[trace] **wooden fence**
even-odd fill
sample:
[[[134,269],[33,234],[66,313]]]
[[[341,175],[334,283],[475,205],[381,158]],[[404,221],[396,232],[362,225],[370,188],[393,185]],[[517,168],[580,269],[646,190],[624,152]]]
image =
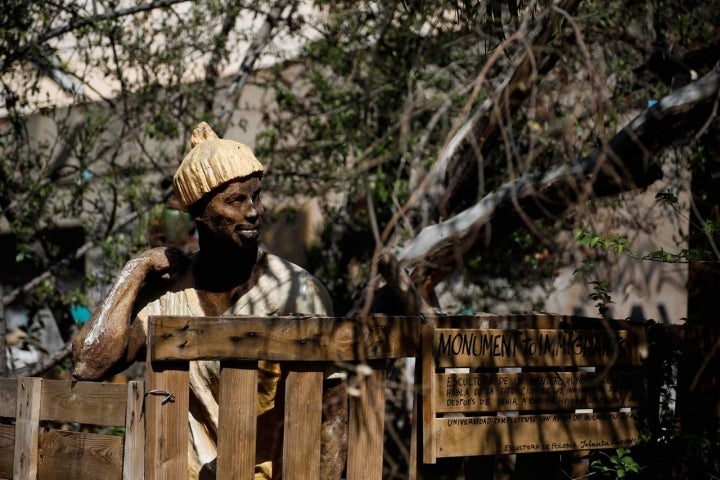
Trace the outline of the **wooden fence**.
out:
[[[144,419],[142,409],[144,390],[143,382],[132,381],[127,384],[100,383],[29,378],[0,378],[0,420],[5,420],[5,424],[0,424],[0,478],[63,480],[72,479],[135,480],[144,478]]]
[[[424,465],[445,457],[567,451],[632,445],[638,430],[628,411],[643,407],[646,387],[652,404],[657,401],[658,377],[643,364],[650,349],[643,328],[626,323],[547,315],[505,316],[484,315],[469,317],[371,317],[366,319],[309,317],[236,318],[154,317],[150,320],[147,381],[116,384],[33,379],[0,379],[0,478],[42,479],[63,478],[184,479],[188,460],[189,361],[218,360],[220,364],[217,478],[252,478],[255,464],[258,360],[282,362],[286,375],[283,453],[283,479],[316,478],[320,463],[320,433],[323,373],[330,367],[345,370],[354,393],[350,398],[350,434],[346,479],[381,479],[383,474],[386,368],[394,358],[417,357],[416,409],[410,443],[409,478],[421,478]],[[115,433],[88,429],[86,425],[112,426]],[[709,343],[706,335],[695,343]],[[69,424],[80,431],[65,430]]]
[[[350,381],[357,382],[357,394],[350,397],[347,480],[381,479],[382,474],[385,403],[385,362],[390,359],[415,356],[419,347],[420,318],[414,317],[372,317],[360,321],[348,318],[286,317],[264,318],[242,318],[155,317],[150,320],[148,356],[148,390],[172,392],[175,400],[168,403],[159,398],[148,397],[146,407],[148,426],[148,478],[174,480],[182,477],[187,470],[188,454],[188,362],[195,360],[219,360],[221,366],[219,396],[217,479],[252,479],[255,464],[256,404],[258,360],[281,362],[286,373],[283,449],[283,479],[311,479],[319,477],[323,371],[340,363],[351,373],[355,365],[364,364],[363,374],[354,376]]]

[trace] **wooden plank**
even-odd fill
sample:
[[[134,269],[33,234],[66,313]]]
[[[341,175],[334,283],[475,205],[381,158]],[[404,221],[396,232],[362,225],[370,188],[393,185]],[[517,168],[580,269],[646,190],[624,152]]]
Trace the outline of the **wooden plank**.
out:
[[[39,428],[39,421],[41,401],[42,378],[19,378],[17,384],[17,399],[14,460],[14,478],[20,478],[30,480],[34,480],[37,475]]]
[[[367,376],[358,376],[359,384],[359,395],[350,397],[347,475],[348,480],[382,479],[385,409],[385,370],[381,368],[372,368]]]
[[[283,452],[283,478],[287,480],[313,479],[320,478],[320,459],[321,437],[322,407],[322,391],[323,375],[321,371],[302,371],[302,366],[292,365],[288,374],[286,382]]]
[[[508,367],[550,367],[631,365],[636,366],[641,365],[643,355],[647,350],[644,345],[636,345],[630,340],[635,338],[627,331],[583,330],[558,330],[540,329],[536,330],[462,329],[436,329],[433,345],[434,356],[438,367],[464,367],[485,368]]]
[[[44,480],[64,480],[68,479],[87,480],[118,480],[122,479],[123,440],[121,436],[95,434],[82,432],[62,431],[52,429],[41,433],[39,443],[39,452],[38,477]]]
[[[422,358],[421,356],[422,380],[421,387],[423,388],[422,395],[423,399],[422,406],[422,447],[422,462],[432,464],[436,463],[437,441],[433,422],[436,415],[436,395],[433,394],[436,390],[435,384],[437,380],[435,373],[434,345],[435,329],[432,325],[424,325],[422,329]]]
[[[462,417],[440,418],[434,420],[434,428],[437,434],[437,457],[530,453],[615,448],[632,446],[637,440],[638,434],[632,414],[623,412],[601,412],[599,413],[578,413],[508,416]]]
[[[217,480],[253,479],[254,475],[257,425],[257,399],[258,377],[257,362],[222,362],[220,371],[217,470]]]
[[[0,417],[14,418],[16,413],[17,393],[17,378],[0,378]]]
[[[146,424],[147,436],[146,477],[150,480],[175,480],[187,477],[188,467],[188,446],[189,434],[188,430],[189,400],[189,371],[187,362],[154,362],[147,360],[147,388],[145,402],[147,420]],[[170,401],[165,392],[173,394]],[[148,356],[153,349],[150,345]]]
[[[140,480],[144,479],[145,459],[145,418],[143,409],[145,388],[143,381],[130,381],[127,385],[126,416],[125,421],[125,432],[123,454],[123,467],[122,476],[123,480]]]
[[[602,409],[639,406],[644,399],[644,384],[643,373],[639,371],[619,371],[604,373],[557,372],[513,373],[453,373],[437,374],[435,383],[436,413],[467,412],[514,411],[520,410],[545,411],[549,410]]]
[[[40,419],[60,422],[72,422],[112,426],[121,426],[125,424],[127,398],[127,384],[76,381],[58,380],[44,380],[42,384],[43,401],[40,413]]]
[[[178,360],[261,359],[273,361],[352,361],[359,358],[366,360],[415,356],[419,343],[419,317],[370,317],[366,319],[294,316],[265,318],[249,317],[153,317],[150,322],[150,337],[153,344],[153,359],[164,360]]]
[[[515,330],[520,329],[563,329],[568,330],[579,329],[602,330],[606,331],[613,330],[626,330],[635,331],[641,336],[644,331],[643,325],[623,320],[609,320],[598,317],[588,317],[552,314],[518,314],[504,315],[484,313],[470,316],[440,316],[436,317],[426,316],[427,322],[438,328],[485,329]]]
[[[0,424],[0,478],[12,478],[13,474],[15,435],[15,425],[4,425]]]

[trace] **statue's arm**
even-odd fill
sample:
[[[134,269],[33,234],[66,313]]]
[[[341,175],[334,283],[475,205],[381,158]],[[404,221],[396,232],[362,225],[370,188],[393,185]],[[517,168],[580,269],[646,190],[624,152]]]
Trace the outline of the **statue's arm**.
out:
[[[132,317],[141,288],[150,277],[171,276],[178,271],[183,259],[182,252],[161,247],[149,250],[130,260],[121,271],[103,302],[73,340],[73,375],[80,380],[97,380],[102,378],[119,365],[128,363],[134,360],[137,353],[145,345],[145,332],[139,321]]]

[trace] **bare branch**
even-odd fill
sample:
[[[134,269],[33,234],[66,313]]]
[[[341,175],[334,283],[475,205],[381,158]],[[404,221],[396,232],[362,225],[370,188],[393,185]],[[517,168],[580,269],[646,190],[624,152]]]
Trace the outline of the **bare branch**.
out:
[[[282,14],[291,2],[290,0],[278,0],[272,7],[266,16],[263,24],[254,37],[242,62],[238,73],[231,83],[228,93],[227,98],[224,102],[223,107],[224,111],[219,114],[215,127],[216,132],[222,137],[226,131],[230,123],[233,113],[237,106],[241,96],[242,91],[262,51],[272,39],[272,32],[281,19]]]
[[[28,292],[40,285],[45,279],[52,278],[54,271],[61,266],[66,265],[72,260],[81,258],[94,246],[98,243],[94,241],[88,241],[81,246],[71,255],[59,261],[55,264],[39,275],[2,297],[2,305],[8,305],[16,299],[20,294]],[[118,220],[107,234],[109,236],[134,222],[138,218],[139,212],[132,212]],[[172,187],[163,192],[163,199],[167,200],[172,193]]]
[[[135,14],[141,12],[168,7],[177,4],[186,2],[189,0],[157,0],[148,4],[140,5],[82,18],[75,19],[67,24],[47,31],[27,43],[16,48],[7,56],[0,67],[0,71],[5,71],[9,66],[14,61],[24,57],[34,46],[42,44],[50,40],[83,27],[89,26],[97,22],[115,19]]]
[[[463,124],[457,128],[453,136],[449,138],[442,152],[427,179],[426,188],[433,201],[440,198],[438,207],[442,215],[452,214],[454,200],[458,192],[467,189],[466,182],[476,180],[477,156],[484,157],[496,146],[501,126],[501,112],[507,111],[511,115],[525,100],[532,91],[532,86],[543,77],[537,73],[547,72],[554,66],[559,57],[548,45],[555,40],[559,25],[564,17],[554,9],[547,13],[540,31],[534,39],[528,39],[533,42],[515,65],[507,81],[497,88],[492,97],[479,104]],[[476,86],[480,86],[484,81],[490,67],[497,59],[497,54],[514,41],[522,40],[522,33],[519,29],[515,35],[508,38],[490,57],[478,77]],[[563,14],[574,12],[580,4],[580,0],[565,0],[560,4]],[[478,87],[470,99],[477,97]]]
[[[520,177],[504,185],[485,197],[474,206],[441,223],[427,227],[400,252],[398,258],[405,267],[415,269],[412,276],[414,282],[429,282],[433,286],[456,268],[463,255],[481,246],[477,244],[480,233],[489,228],[494,236],[519,225],[517,208],[522,208],[525,216],[534,219],[543,218],[548,212],[561,213],[589,195],[606,196],[649,185],[661,177],[660,169],[650,161],[654,155],[674,142],[678,137],[701,127],[711,115],[720,89],[720,62],[712,71],[697,81],[675,91],[639,115],[613,137],[605,147],[575,162],[558,167],[546,173],[536,173]],[[495,218],[502,220],[493,224]]]

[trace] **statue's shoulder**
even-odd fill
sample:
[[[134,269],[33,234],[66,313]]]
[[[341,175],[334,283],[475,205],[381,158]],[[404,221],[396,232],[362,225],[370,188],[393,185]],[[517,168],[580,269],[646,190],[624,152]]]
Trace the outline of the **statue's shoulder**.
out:
[[[332,304],[328,291],[319,279],[303,268],[286,259],[270,253],[265,253],[265,258],[263,259],[266,279],[281,290],[287,289],[291,292],[297,308],[296,312],[332,314]]]
[[[294,277],[311,280],[318,281],[313,275],[303,268],[286,259],[265,251],[262,259],[267,273],[279,278],[290,277]]]

